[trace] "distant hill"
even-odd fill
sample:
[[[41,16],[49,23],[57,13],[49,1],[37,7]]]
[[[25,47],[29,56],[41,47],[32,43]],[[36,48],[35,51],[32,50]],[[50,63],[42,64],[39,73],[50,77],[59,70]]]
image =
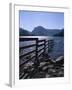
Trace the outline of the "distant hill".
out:
[[[32,32],[33,35],[38,36],[42,36],[43,34],[43,36],[46,35],[47,35],[47,30],[44,28],[40,26],[37,27],[36,26]]]
[[[62,29],[60,33],[53,35],[56,36],[64,36],[64,29]]]
[[[57,29],[45,29],[44,27],[40,26],[36,27],[35,27],[32,32],[30,32],[27,30],[20,28],[19,29],[19,35],[22,36],[64,36],[64,29],[61,30]]]
[[[19,28],[19,35],[22,36],[30,36],[31,35],[29,31],[25,30],[26,29]]]
[[[44,27],[40,26],[37,27],[36,26],[32,32],[33,35],[38,36],[53,36],[61,32],[60,30],[56,29],[45,29]]]

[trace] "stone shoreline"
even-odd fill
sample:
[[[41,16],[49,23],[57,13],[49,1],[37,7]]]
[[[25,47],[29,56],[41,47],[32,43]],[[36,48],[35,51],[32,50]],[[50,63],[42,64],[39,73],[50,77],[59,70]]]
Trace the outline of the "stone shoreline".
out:
[[[33,78],[54,78],[54,77],[64,77],[64,57],[63,56],[58,57],[56,60],[52,60],[50,57],[50,56],[47,55],[47,56],[45,55],[43,56],[43,59],[40,60],[39,64],[40,63],[39,66],[36,68],[33,62],[30,62],[24,65],[23,68],[20,68],[20,75],[19,76],[20,76],[20,79],[33,79]],[[23,73],[21,73],[23,71]],[[22,78],[21,76],[23,76]],[[24,74],[22,75],[22,74]]]

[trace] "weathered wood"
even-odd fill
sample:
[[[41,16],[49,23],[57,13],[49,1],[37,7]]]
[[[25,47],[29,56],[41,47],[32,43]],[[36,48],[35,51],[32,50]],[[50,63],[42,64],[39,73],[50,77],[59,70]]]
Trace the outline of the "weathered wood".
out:
[[[46,40],[44,40],[44,55],[46,51]]]
[[[36,68],[37,68],[39,64],[38,55],[38,39],[36,39],[36,57],[34,63]]]
[[[43,50],[44,50],[44,47],[39,50],[38,49],[38,53]]]
[[[19,40],[20,42],[27,41],[34,41],[38,39],[39,38],[26,38],[20,37]]]
[[[23,49],[29,48],[37,45],[35,44],[31,44],[33,45],[23,46],[25,47],[20,47],[20,50]]]
[[[44,46],[44,42],[43,44],[38,45],[38,47]]]
[[[35,60],[34,60],[34,65],[32,66],[33,68],[29,72],[27,72],[27,74],[25,74],[26,73],[24,69],[20,73],[22,73],[22,74],[20,74],[20,79],[22,79],[22,78],[27,78],[30,77],[31,78],[33,77],[33,74],[35,74],[37,72],[40,65],[39,58],[42,55],[42,57],[43,57],[43,55],[45,55],[46,52],[46,49],[48,49],[50,47],[47,45],[50,44],[50,42],[53,42],[51,41],[49,42],[48,40],[44,39],[43,40],[38,40],[38,38],[24,38],[24,37],[20,37],[19,41],[20,40],[20,42],[24,42],[24,41],[35,41],[36,43],[35,44],[31,44],[32,45],[24,46],[19,48],[21,51],[22,49],[27,49],[27,48],[34,47],[35,46],[36,48],[35,50],[32,50],[33,51],[27,52],[26,54],[23,54],[18,57],[21,59],[26,56],[33,53],[33,52],[35,52],[35,55],[32,57],[27,59],[26,61],[24,61],[22,64],[19,65],[20,68],[21,69],[21,67],[24,67],[25,64],[32,60],[32,59],[35,58]],[[46,67],[43,67],[44,71],[47,70],[47,66]],[[41,49],[38,48],[42,47]],[[41,52],[41,51],[43,51]],[[49,43],[48,43],[49,42]],[[42,46],[43,46],[43,47]],[[40,53],[40,54],[39,53]],[[43,58],[42,58],[43,59]],[[47,62],[46,62],[47,63]],[[27,70],[28,71],[28,70]],[[23,71],[23,72],[22,72]]]
[[[45,39],[41,40],[38,40],[38,42],[44,42]]]
[[[20,54],[20,58],[21,58],[32,53],[36,51],[37,50],[32,50],[34,51],[31,51],[25,54],[21,55]]]

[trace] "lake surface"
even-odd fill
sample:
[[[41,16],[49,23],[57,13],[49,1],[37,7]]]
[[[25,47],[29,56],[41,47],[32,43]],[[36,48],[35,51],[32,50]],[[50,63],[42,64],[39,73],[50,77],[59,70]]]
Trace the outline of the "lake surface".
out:
[[[51,57],[51,58],[55,59],[59,57],[60,56],[64,56],[64,37],[51,37],[47,36],[49,37],[45,36],[47,37],[42,36],[44,37],[40,36],[32,36],[32,38],[36,38],[35,37],[41,40],[42,39],[48,39],[46,40],[53,39],[54,41],[54,45],[51,52],[48,52],[48,53]],[[23,42],[20,42],[19,47],[27,46],[28,45],[35,44],[37,42],[33,41],[27,41]],[[35,49],[37,47],[34,47],[26,49],[21,52],[20,53],[20,54],[24,54],[28,52],[29,51],[31,51]],[[31,36],[30,37],[31,39]],[[29,38],[29,37],[28,36],[28,38]]]
[[[54,45],[52,51],[48,54],[54,59],[55,59],[59,57],[60,56],[64,56],[64,37],[53,37],[54,41]]]

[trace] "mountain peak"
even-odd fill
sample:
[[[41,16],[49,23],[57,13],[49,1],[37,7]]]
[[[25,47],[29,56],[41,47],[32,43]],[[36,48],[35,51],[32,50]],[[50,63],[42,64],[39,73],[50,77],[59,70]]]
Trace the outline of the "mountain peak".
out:
[[[38,27],[34,27],[37,28],[45,28],[42,26],[36,26]]]
[[[40,36],[39,35],[41,36],[46,34],[44,33],[47,33],[47,31],[44,27],[40,26],[38,26],[34,28],[32,32],[33,36],[34,35]]]
[[[34,28],[32,32],[33,35],[38,36],[53,36],[58,33],[62,31],[61,30],[55,29],[45,29],[45,28],[41,26],[38,26]]]
[[[44,29],[45,31],[45,28],[41,26],[38,26],[33,29],[37,30],[35,29],[42,30]]]

